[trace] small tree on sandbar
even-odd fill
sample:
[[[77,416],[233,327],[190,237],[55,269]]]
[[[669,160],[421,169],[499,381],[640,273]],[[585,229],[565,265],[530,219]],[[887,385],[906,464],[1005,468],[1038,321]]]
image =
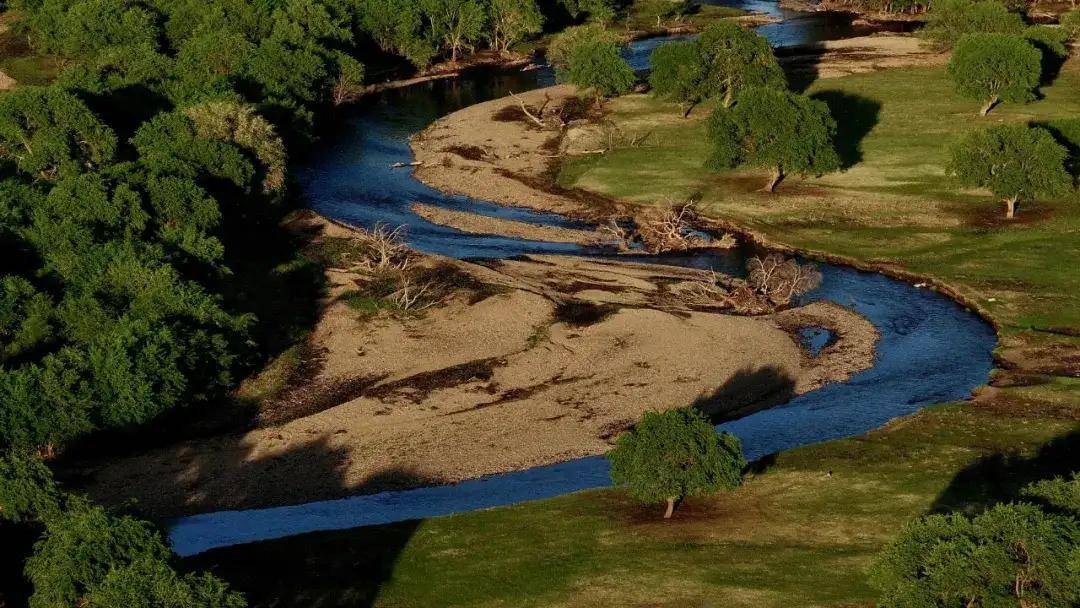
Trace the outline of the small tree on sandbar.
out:
[[[954,145],[947,170],[965,187],[986,188],[1004,201],[1007,219],[1014,219],[1018,201],[1057,196],[1067,193],[1073,180],[1064,167],[1069,152],[1045,129],[1012,124],[996,126],[973,132]]]
[[[1041,75],[1042,54],[1035,46],[1020,36],[1001,34],[968,34],[959,40],[948,66],[948,71],[954,82],[957,92],[963,97],[985,101],[979,115],[986,116],[999,101],[1013,102],[1028,102],[1035,98],[1034,92],[1039,83]]]
[[[711,152],[705,166],[715,171],[742,166],[767,168],[772,170],[772,175],[764,190],[771,193],[787,174],[819,175],[838,170],[840,166],[840,160],[833,143],[836,125],[826,104],[789,91],[764,88],[751,88],[740,94],[733,108],[717,108],[709,121],[707,134],[711,142]]]
[[[610,40],[600,39],[582,40],[570,51],[566,79],[580,88],[591,91],[599,108],[602,104],[604,99],[610,96],[627,93],[637,80],[633,70],[620,54],[619,45]]]
[[[742,472],[746,464],[739,439],[727,433],[718,433],[702,412],[695,409],[682,409],[662,413],[648,412],[635,428],[619,437],[615,447],[608,455],[611,466],[611,477],[615,484],[628,486],[631,496],[645,504],[666,504],[665,519],[671,517],[677,502],[686,497],[704,495],[735,488],[741,483]]]

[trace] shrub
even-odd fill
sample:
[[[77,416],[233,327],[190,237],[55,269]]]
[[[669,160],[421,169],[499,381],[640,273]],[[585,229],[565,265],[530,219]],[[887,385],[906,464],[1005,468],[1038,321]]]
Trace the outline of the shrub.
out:
[[[555,70],[560,81],[566,81],[573,51],[580,46],[588,42],[604,42],[618,46],[620,38],[603,26],[598,24],[589,24],[568,28],[554,38],[548,48],[546,58],[548,62]]]
[[[1022,490],[1022,495],[1029,500],[1037,501],[1059,512],[1080,518],[1080,472],[1076,472],[1069,478],[1061,477],[1049,480],[1044,480],[1030,485]]]
[[[192,574],[181,576],[165,563],[150,559],[141,559],[130,564],[113,569],[102,580],[91,587],[86,604],[95,608],[133,608],[137,607],[174,608],[242,608],[247,605],[242,595],[229,590],[227,585],[220,580],[208,574]]]
[[[1060,20],[1060,24],[1067,34],[1069,40],[1077,40],[1080,36],[1080,9],[1073,9],[1061,16]]]
[[[1014,218],[1018,201],[1062,195],[1069,190],[1073,180],[1065,169],[1067,152],[1046,129],[1009,124],[976,131],[957,142],[953,147],[947,171],[958,179],[963,186],[985,188],[1003,200],[1006,206],[1006,218]]]
[[[632,496],[644,504],[666,503],[667,507],[664,517],[670,518],[676,502],[686,497],[708,494],[724,489],[733,489],[739,485],[745,463],[739,440],[731,434],[717,432],[704,414],[694,409],[682,409],[662,413],[648,412],[635,428],[619,437],[615,446],[608,455],[611,466],[611,477],[616,484],[627,485]]]
[[[933,3],[926,25],[921,32],[934,45],[943,49],[952,48],[964,35],[974,33],[990,33],[1019,34],[1023,32],[1025,26],[1022,18],[1018,13],[1012,12],[1003,4],[995,0],[941,0]]]
[[[11,451],[0,454],[0,518],[16,522],[48,518],[59,510],[59,494],[53,482],[51,472],[40,460],[28,454]]]
[[[706,163],[707,168],[717,170],[741,166],[768,168],[772,170],[772,177],[764,189],[771,193],[787,173],[814,174],[818,175],[837,170],[841,164],[833,143],[836,126],[826,103],[786,91],[753,87],[740,94],[733,108],[718,108],[709,120],[708,135],[711,142],[711,153]]]
[[[1074,519],[1047,514],[1032,504],[996,505],[973,519],[960,514],[927,516],[908,525],[896,540],[888,546],[871,569],[871,583],[880,593],[879,605],[884,607],[929,608],[952,606],[1039,606],[1045,608],[1074,606],[1080,598],[1080,573],[1073,565],[1080,556],[1076,549],[1080,544],[1080,532]]]
[[[1016,102],[1032,101],[1041,76],[1041,53],[1029,42],[1021,37],[1001,34],[969,34],[959,41],[948,66],[948,71],[954,82],[957,92],[963,97],[985,101],[980,113],[984,117],[999,101]]]

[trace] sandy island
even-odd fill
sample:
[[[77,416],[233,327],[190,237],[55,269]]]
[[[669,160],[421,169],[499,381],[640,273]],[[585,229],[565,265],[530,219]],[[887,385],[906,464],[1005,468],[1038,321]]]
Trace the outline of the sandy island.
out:
[[[92,497],[114,504],[134,499],[148,516],[163,518],[209,511],[283,505],[393,489],[445,483],[605,453],[616,436],[648,412],[696,405],[721,420],[769,407],[829,382],[843,381],[873,364],[877,332],[866,319],[839,306],[820,303],[763,316],[738,316],[728,310],[691,305],[678,297],[684,286],[716,278],[701,271],[641,263],[556,256],[537,256],[477,263],[418,256],[422,263],[465,273],[473,279],[423,315],[362,317],[344,299],[363,278],[344,269],[328,270],[331,289],[309,343],[319,355],[317,374],[263,406],[268,423],[246,433],[188,441],[128,458],[101,463],[80,472]],[[620,204],[547,187],[552,156],[582,142],[540,129],[511,110],[516,101],[503,99],[467,108],[438,121],[414,141],[420,179],[441,189],[499,202],[593,218],[635,211]],[[423,217],[467,230],[579,243],[593,236],[587,231],[561,230],[418,206]],[[809,326],[829,328],[838,338],[814,357],[802,348],[795,332]],[[355,236],[348,228],[307,213],[297,220],[297,229],[339,239]],[[574,92],[565,86],[521,95],[528,105],[567,98]]]

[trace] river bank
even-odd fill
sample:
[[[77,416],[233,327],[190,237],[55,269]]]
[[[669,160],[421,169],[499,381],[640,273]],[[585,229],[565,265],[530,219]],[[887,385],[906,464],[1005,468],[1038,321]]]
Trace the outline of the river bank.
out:
[[[269,425],[246,433],[194,440],[78,471],[90,496],[111,505],[137,499],[140,512],[157,519],[218,510],[271,506],[452,482],[604,453],[615,437],[649,410],[699,405],[719,418],[741,415],[846,378],[872,365],[877,332],[867,320],[838,306],[815,304],[769,316],[747,317],[679,302],[680,286],[716,279],[703,271],[631,262],[608,262],[561,256],[469,263],[414,254],[414,264],[429,267],[461,286],[420,314],[362,316],[351,303],[364,276],[345,267],[328,270],[331,289],[307,348],[318,353],[318,372],[264,405]],[[295,229],[319,233],[323,245],[346,248],[351,230],[306,214]],[[803,327],[827,327],[837,338],[814,355],[800,347],[798,332]]]

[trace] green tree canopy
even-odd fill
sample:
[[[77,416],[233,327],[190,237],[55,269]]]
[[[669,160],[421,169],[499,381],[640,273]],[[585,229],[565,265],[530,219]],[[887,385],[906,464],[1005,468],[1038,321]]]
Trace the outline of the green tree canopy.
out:
[[[996,505],[974,519],[960,514],[927,516],[908,525],[899,536],[882,554],[871,570],[871,584],[880,591],[880,605],[884,608],[943,608],[951,606],[1038,606],[1046,608],[1075,606],[1080,597],[1080,530],[1073,518],[1048,514],[1032,504]]]
[[[535,0],[487,0],[487,10],[490,18],[489,37],[494,48],[502,53],[508,52],[511,47],[522,40],[527,35],[541,33],[544,22],[544,17]]]
[[[709,98],[722,98],[725,106],[730,106],[740,92],[750,87],[786,88],[786,78],[766,39],[752,31],[732,23],[723,22],[711,25],[695,40],[662,45],[653,52],[650,83],[657,96],[693,106]]]
[[[428,65],[436,53],[435,43],[425,30],[424,19],[420,4],[412,0],[357,0],[361,28],[381,47],[405,58],[416,66],[422,68]]]
[[[40,460],[26,453],[10,451],[0,453],[0,520],[17,521],[44,519],[59,513],[60,503],[60,495],[52,479],[51,471]]]
[[[714,171],[741,166],[767,168],[772,170],[772,177],[764,189],[771,193],[787,173],[818,175],[840,169],[840,160],[833,144],[836,125],[826,104],[792,92],[763,88],[750,88],[740,94],[733,108],[718,108],[710,118],[707,135],[711,143],[711,151],[705,165]]]
[[[433,38],[441,43],[443,49],[450,50],[452,63],[457,61],[462,50],[474,51],[476,43],[483,38],[487,24],[487,17],[483,5],[477,0],[419,0],[424,15],[429,22]]]
[[[1013,124],[1007,124],[974,131],[952,146],[951,160],[946,170],[965,187],[986,188],[1005,202],[1007,218],[1014,218],[1018,201],[1063,195],[1071,188],[1072,178],[1065,169],[1067,150],[1045,129]]]
[[[965,34],[980,33],[998,33],[1019,35],[1024,31],[1025,25],[1020,14],[1012,11],[998,0],[938,0],[933,3],[933,8],[928,14],[927,24],[920,33],[935,46],[944,49],[952,48]]]
[[[745,462],[739,440],[731,434],[717,432],[704,414],[695,409],[681,409],[662,413],[648,412],[634,429],[622,435],[608,455],[611,466],[611,476],[614,483],[628,486],[632,497],[646,504],[667,503],[665,518],[670,518],[676,502],[686,497],[703,495],[737,487],[740,483]]]
[[[620,54],[620,47],[608,39],[583,40],[571,49],[569,56],[569,63],[566,73],[566,80],[580,88],[590,90],[599,106],[605,97],[625,93],[634,85],[636,78],[634,71]]]
[[[0,158],[12,160],[19,169],[33,178],[52,179],[102,165],[112,160],[117,146],[115,135],[74,95],[58,88],[21,87],[0,97]]]
[[[1042,71],[1042,53],[1029,42],[1020,36],[1001,34],[969,34],[959,40],[948,65],[948,71],[954,82],[957,92],[963,97],[985,101],[980,113],[984,116],[1000,101],[1015,102],[1028,102],[1035,98],[1034,91],[1038,87]]]
[[[1030,485],[1022,490],[1022,494],[1026,499],[1039,502],[1049,508],[1080,519],[1080,472],[1075,472],[1070,478],[1062,477],[1041,481]]]

